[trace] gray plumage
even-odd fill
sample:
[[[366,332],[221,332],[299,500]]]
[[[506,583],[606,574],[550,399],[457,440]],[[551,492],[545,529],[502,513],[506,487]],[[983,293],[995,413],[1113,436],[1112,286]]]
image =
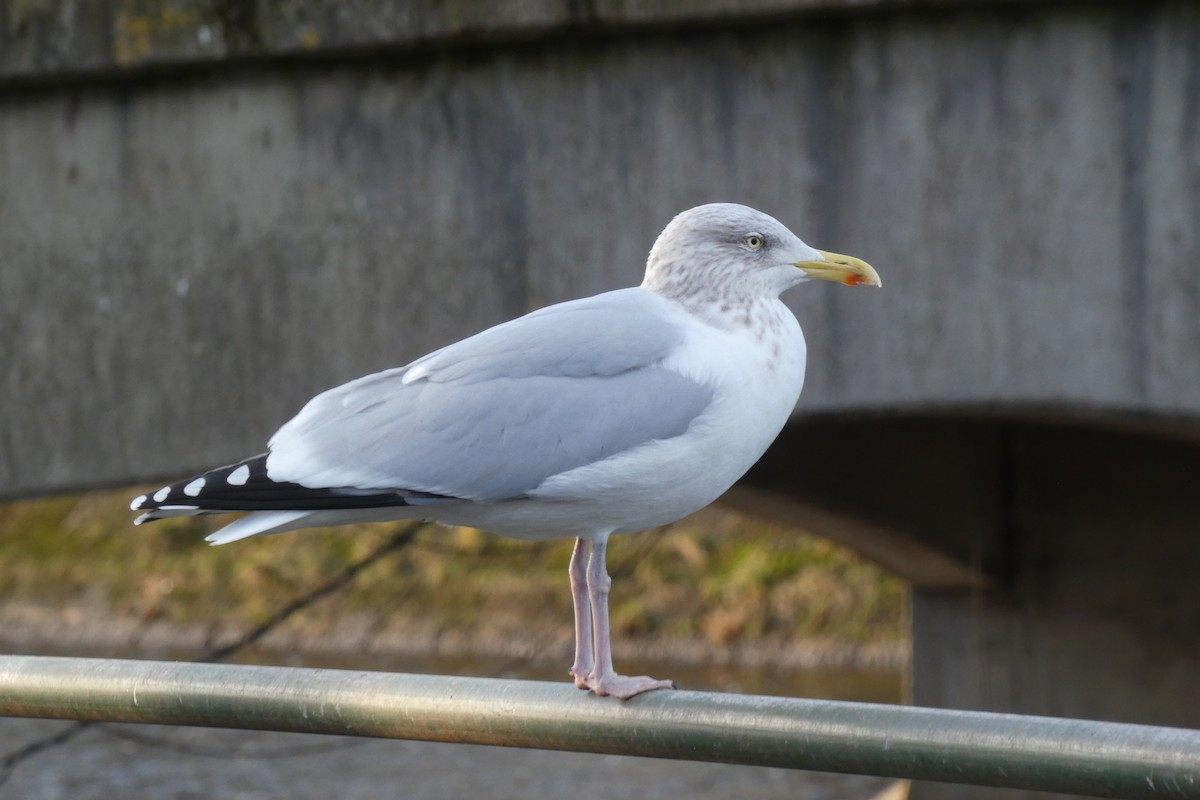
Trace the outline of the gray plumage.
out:
[[[712,388],[657,365],[679,344],[683,330],[651,313],[664,300],[637,290],[621,290],[544,309],[439,350],[404,367],[369,376],[318,395],[271,439],[267,468],[272,479],[316,487],[398,488],[484,502],[522,497],[548,478],[650,442],[680,436],[712,400]]]

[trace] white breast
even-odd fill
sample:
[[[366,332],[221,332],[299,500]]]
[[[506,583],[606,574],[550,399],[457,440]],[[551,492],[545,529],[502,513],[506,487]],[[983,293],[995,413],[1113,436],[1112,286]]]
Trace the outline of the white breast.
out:
[[[803,384],[806,355],[802,332],[792,313],[778,300],[761,311],[769,313],[769,323],[755,330],[742,326],[718,327],[699,322],[688,315],[688,341],[662,365],[714,387],[713,403],[682,435],[671,440],[651,442],[615,457],[549,478],[531,494],[540,505],[569,504],[577,515],[581,506],[589,506],[586,516],[595,526],[617,532],[641,530],[675,521],[714,501],[753,465],[776,437],[793,410]],[[595,496],[622,497],[619,503],[592,501]],[[530,519],[524,518],[524,532],[514,531],[512,535],[529,536]]]

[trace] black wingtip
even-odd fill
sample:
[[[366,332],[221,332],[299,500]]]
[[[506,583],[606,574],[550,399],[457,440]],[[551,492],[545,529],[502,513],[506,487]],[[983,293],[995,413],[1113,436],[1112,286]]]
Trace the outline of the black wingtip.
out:
[[[267,453],[208,471],[189,479],[165,486],[154,492],[140,495],[131,501],[131,510],[144,512],[134,524],[139,524],[164,517],[220,512],[279,510],[340,510],[403,506],[418,502],[436,502],[454,499],[436,495],[406,490],[366,490],[353,487],[311,488],[296,483],[272,480],[267,473]]]

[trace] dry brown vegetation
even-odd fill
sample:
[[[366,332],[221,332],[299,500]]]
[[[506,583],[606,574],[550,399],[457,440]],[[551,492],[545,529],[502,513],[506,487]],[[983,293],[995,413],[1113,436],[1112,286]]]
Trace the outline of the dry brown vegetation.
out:
[[[221,521],[190,517],[133,529],[127,503],[136,490],[10,503],[0,509],[0,601],[54,608],[87,608],[91,614],[190,624],[218,619],[225,625],[250,626],[380,545],[395,527],[379,525],[283,534],[211,549],[202,538]],[[618,636],[702,640],[715,644],[790,642],[810,637],[841,642],[898,641],[903,638],[904,587],[899,580],[826,541],[714,507],[666,529],[618,538],[609,549],[614,633]],[[570,542],[518,542],[472,530],[428,526],[409,545],[358,575],[333,603],[322,603],[307,614],[325,626],[350,617],[418,623],[426,628],[502,637],[540,627],[551,630],[569,629],[571,615],[566,573]]]

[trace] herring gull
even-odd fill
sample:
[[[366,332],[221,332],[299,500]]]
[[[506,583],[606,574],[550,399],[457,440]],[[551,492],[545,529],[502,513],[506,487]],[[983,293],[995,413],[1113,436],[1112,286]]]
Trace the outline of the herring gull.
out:
[[[421,518],[525,539],[576,538],[568,572],[575,611],[575,660],[569,671],[579,688],[624,699],[674,684],[644,676],[621,676],[612,667],[605,551],[610,536],[665,525],[704,507],[724,492],[758,460],[790,417],[803,385],[807,349],[799,324],[778,295],[810,278],[879,287],[878,274],[862,260],[812,249],[771,216],[736,204],[709,204],[681,213],[661,233],[650,252],[642,285],[546,307],[438,350],[404,366],[363,377],[318,395],[269,439],[268,452],[141,495],[131,503],[140,523],[166,517],[229,512],[246,514],[207,538],[214,544],[304,528],[370,521]]]

